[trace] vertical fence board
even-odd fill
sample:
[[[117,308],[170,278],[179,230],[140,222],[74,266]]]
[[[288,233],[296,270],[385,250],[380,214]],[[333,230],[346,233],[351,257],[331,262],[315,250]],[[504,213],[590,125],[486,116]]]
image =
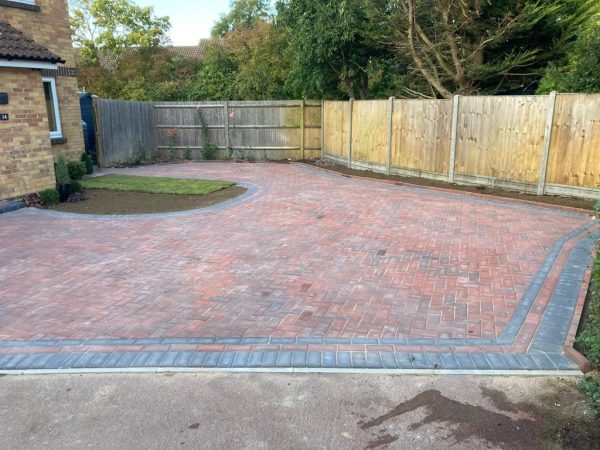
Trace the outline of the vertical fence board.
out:
[[[347,157],[347,150],[348,146],[347,142],[348,130],[348,102],[340,101],[328,101],[324,103],[323,118],[324,116],[324,153],[340,157]]]
[[[384,100],[368,100],[364,101],[354,101],[352,111],[352,159],[359,161],[367,161],[379,164],[386,164],[387,144],[387,121],[388,101]]]

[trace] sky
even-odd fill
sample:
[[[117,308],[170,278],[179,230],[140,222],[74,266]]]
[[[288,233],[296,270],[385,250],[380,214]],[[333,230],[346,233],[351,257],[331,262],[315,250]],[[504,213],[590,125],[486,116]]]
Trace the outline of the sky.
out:
[[[159,16],[169,16],[171,23],[170,37],[173,45],[196,45],[201,38],[206,38],[210,36],[210,30],[215,22],[219,19],[221,14],[228,12],[230,0],[134,0],[134,2],[142,6],[150,6],[154,7],[155,14]]]

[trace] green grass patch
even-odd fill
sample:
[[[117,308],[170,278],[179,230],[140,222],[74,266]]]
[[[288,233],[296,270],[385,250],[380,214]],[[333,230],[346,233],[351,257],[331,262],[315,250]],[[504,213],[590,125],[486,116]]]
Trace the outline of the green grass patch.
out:
[[[236,184],[226,181],[171,178],[165,177],[150,177],[110,174],[105,176],[93,177],[86,177],[81,182],[84,188],[93,189],[105,189],[119,191],[161,194],[194,195],[204,195],[233,186]]]

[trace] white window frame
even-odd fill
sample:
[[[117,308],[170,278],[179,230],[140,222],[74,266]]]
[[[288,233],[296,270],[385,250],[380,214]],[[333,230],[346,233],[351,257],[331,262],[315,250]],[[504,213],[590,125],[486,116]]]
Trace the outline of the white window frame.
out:
[[[43,77],[41,81],[50,83],[51,89],[52,98],[54,110],[54,116],[56,121],[57,131],[50,131],[50,138],[62,138],[62,132],[60,116],[56,86],[56,82],[54,78],[48,77]]]

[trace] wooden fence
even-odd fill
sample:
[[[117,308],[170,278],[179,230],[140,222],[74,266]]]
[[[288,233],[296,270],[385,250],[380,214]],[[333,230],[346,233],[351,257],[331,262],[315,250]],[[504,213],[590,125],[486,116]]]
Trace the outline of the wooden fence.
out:
[[[154,128],[154,110],[152,102],[140,102],[100,99],[94,99],[94,114],[96,131],[97,158],[99,167],[103,167],[125,162],[147,159],[156,147]]]
[[[321,102],[301,101],[251,101],[158,103],[154,104],[157,148],[164,153],[174,153],[176,157],[187,157],[193,159],[201,159],[201,150],[204,144],[201,121],[202,117],[208,130],[208,140],[218,148],[216,159],[237,158],[263,160],[277,160],[286,159],[297,160],[320,157]]]
[[[570,195],[587,198],[598,198],[600,179],[600,95],[562,94],[551,93],[547,96],[457,96],[452,100],[409,100],[325,101],[323,108],[323,156],[359,169],[367,169],[392,174],[416,176],[459,183],[501,187],[542,194]]]

